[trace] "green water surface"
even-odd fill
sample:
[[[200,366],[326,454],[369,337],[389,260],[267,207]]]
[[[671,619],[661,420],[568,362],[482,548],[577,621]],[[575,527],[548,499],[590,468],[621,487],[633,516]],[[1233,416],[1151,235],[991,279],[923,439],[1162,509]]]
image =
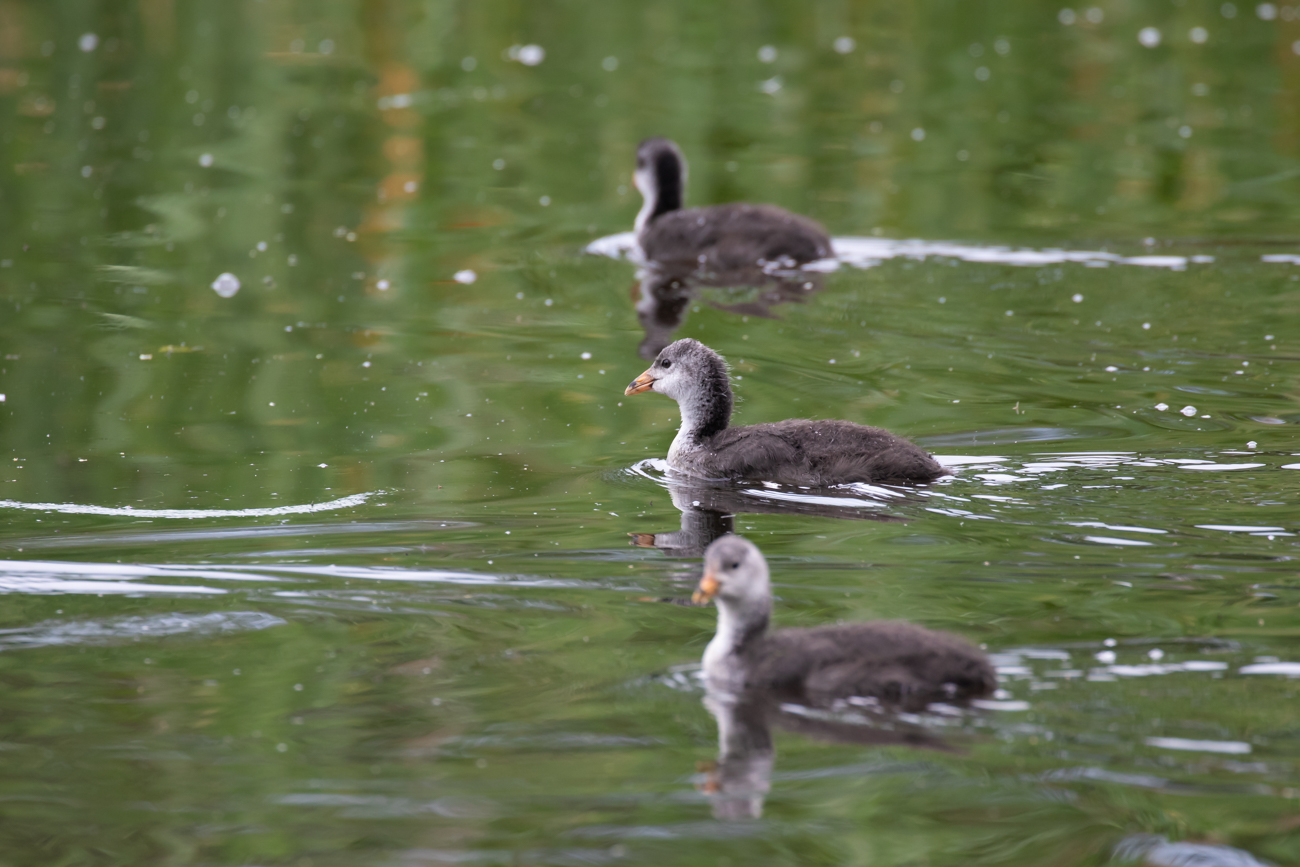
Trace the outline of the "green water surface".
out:
[[[1079,9],[1038,2],[448,2],[444,0],[0,0],[0,865],[1103,865],[1141,834],[1300,864],[1300,440],[1300,7],[1183,0],[1107,0]],[[638,140],[671,135],[690,158],[690,202],[770,201],[819,219],[836,238],[874,239],[878,253],[810,276],[807,294],[775,304],[759,290],[707,289],[690,299],[678,334],[705,340],[732,363],[740,422],[833,417],[887,426],[956,465],[957,475],[920,491],[735,489],[722,504],[666,480],[661,463],[678,420],[671,400],[621,393],[643,366],[633,263],[583,251],[590,242],[629,229],[640,202],[629,177]],[[699,577],[698,551],[666,534],[722,526],[748,534],[772,560],[780,625],[891,617],[958,632],[993,652],[1005,689],[988,709],[896,720],[851,714],[841,720],[874,733],[919,731],[927,747],[818,738],[788,709],[760,819],[716,820],[706,778],[718,735],[692,667],[712,632],[714,612],[678,604]]]

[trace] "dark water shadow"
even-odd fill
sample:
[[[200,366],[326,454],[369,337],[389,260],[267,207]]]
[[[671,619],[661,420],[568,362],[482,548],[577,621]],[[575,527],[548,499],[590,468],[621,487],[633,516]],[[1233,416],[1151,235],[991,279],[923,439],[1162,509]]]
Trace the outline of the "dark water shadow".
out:
[[[696,787],[711,800],[714,819],[721,821],[739,821],[759,819],[773,780],[776,754],[771,731],[773,727],[826,743],[879,747],[906,747],[950,753],[961,752],[922,726],[882,712],[878,721],[869,721],[863,716],[812,715],[812,709],[783,703],[780,696],[762,691],[735,696],[708,692],[702,701],[717,722],[719,750],[716,761],[699,769],[705,773]],[[868,774],[904,770],[897,761],[848,768],[834,768],[819,772],[829,775],[839,773]]]
[[[695,261],[649,261],[641,268],[639,285],[633,287],[636,314],[645,335],[638,349],[640,357],[651,360],[672,341],[674,332],[684,323],[691,304],[705,289],[751,289],[746,293],[737,293],[726,301],[705,298],[711,306],[737,315],[777,318],[771,309],[779,304],[798,303],[822,288],[825,276],[817,272],[791,271],[770,271],[756,265],[717,271],[705,271]]]
[[[680,529],[670,532],[629,532],[634,546],[659,549],[673,557],[690,558],[702,556],[704,549],[714,540],[734,530],[734,517],[739,514],[773,514],[811,516],[861,521],[904,522],[910,519],[883,512],[893,501],[909,499],[908,494],[900,489],[871,487],[890,498],[891,502],[861,498],[862,486],[856,486],[851,493],[842,489],[793,489],[788,487],[703,481],[670,472],[653,476],[639,468],[639,473],[655,479],[667,488],[673,504],[681,513]]]

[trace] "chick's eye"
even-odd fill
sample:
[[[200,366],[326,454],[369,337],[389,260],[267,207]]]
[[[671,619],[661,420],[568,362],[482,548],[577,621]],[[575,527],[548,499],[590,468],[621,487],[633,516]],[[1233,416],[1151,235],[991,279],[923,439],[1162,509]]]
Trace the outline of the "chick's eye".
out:
[[[666,368],[671,367],[672,361],[665,359],[660,362],[661,367]]]
[[[728,569],[733,570],[738,568],[740,564],[737,562],[732,562],[728,564]]]

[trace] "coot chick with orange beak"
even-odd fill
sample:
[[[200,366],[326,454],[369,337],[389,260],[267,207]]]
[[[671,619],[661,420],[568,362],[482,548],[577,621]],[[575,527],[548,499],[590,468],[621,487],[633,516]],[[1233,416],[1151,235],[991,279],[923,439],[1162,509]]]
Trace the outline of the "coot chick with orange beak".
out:
[[[734,399],[725,362],[715,351],[693,339],[685,338],[664,347],[652,365],[626,388],[625,396],[654,391],[676,400],[683,420],[666,458],[671,469],[704,479],[767,481],[799,486],[818,487],[858,482],[904,484],[930,482],[948,472],[924,450],[884,429],[838,420],[793,420],[737,427],[729,427]]]
[[[984,654],[961,637],[898,621],[876,621],[820,627],[769,631],[772,599],[768,566],[758,547],[740,536],[728,535],[713,542],[704,553],[704,574],[693,597],[697,604],[715,601],[718,612],[717,631],[704,652],[703,669],[710,689],[736,694],[752,690],[776,691],[820,706],[850,696],[870,697],[910,709],[921,708],[932,701],[959,701],[987,695],[997,687],[996,673]]]

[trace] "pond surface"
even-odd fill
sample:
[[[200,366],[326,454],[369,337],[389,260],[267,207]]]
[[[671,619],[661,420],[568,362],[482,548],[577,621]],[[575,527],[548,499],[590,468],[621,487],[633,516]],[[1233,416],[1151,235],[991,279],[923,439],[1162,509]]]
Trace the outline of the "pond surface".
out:
[[[1300,9],[1269,4],[1118,2],[1077,9],[997,3],[482,4],[267,0],[58,4],[0,2],[0,351],[0,865],[723,864],[1095,865],[1126,861],[1300,864],[1300,439]],[[636,270],[618,251],[640,203],[629,181],[637,141],[672,135],[691,161],[689,201],[769,200],[823,221],[839,253],[790,290],[711,288],[685,298],[674,334],[708,342],[732,363],[740,422],[830,416],[889,427],[934,451],[956,474],[924,489],[694,491],[665,477],[662,461],[678,419],[671,400],[621,393],[643,366]],[[830,720],[798,706],[775,711],[770,788],[758,809],[729,810],[710,789],[719,730],[694,673],[715,614],[681,604],[698,578],[700,538],[730,527],[758,542],[773,563],[779,625],[897,617],[963,634],[995,655],[1005,690],[983,708],[890,718],[852,707]]]

